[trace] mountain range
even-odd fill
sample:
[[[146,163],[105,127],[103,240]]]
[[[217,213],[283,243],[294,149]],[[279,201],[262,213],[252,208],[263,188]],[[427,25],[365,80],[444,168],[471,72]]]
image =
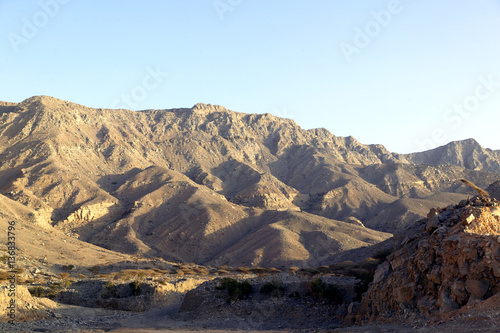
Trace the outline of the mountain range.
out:
[[[294,121],[267,114],[248,114],[231,111],[221,106],[200,103],[190,108],[134,111],[91,108],[46,96],[35,96],[18,103],[0,102],[0,199],[3,209],[16,209],[21,203],[40,227],[55,227],[86,242],[118,252],[200,264],[242,266],[312,266],[331,262],[337,253],[378,243],[405,229],[426,215],[431,208],[448,206],[475,194],[471,189],[463,186],[457,179],[465,178],[484,188],[500,179],[500,151],[484,149],[473,139],[455,142],[429,151],[410,154],[393,154],[381,145],[364,145],[352,137],[337,137],[325,129],[303,130]]]

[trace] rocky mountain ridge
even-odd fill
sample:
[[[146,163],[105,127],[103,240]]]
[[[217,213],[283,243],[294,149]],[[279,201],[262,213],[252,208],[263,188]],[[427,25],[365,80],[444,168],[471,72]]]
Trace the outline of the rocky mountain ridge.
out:
[[[492,171],[498,173],[500,172],[500,151],[482,148],[479,143],[473,139],[466,139],[466,140],[450,142],[446,145],[427,151],[404,155],[408,160],[417,164],[440,165],[454,165],[473,170],[479,170]]]
[[[324,129],[304,130],[292,121],[267,114],[242,114],[217,106],[199,103],[192,108],[140,111],[95,109],[45,96],[36,96],[17,103],[0,103],[0,194],[35,211],[38,222],[54,225],[87,241],[106,248],[133,254],[200,263],[243,265],[313,265],[330,260],[335,253],[376,243],[391,236],[383,231],[402,230],[426,214],[434,206],[445,206],[465,198],[469,192],[456,179],[467,178],[484,188],[498,179],[493,152],[487,165],[490,171],[466,169],[469,165],[433,165],[415,163],[416,156],[392,154],[380,145],[364,145],[351,137],[336,137]]]

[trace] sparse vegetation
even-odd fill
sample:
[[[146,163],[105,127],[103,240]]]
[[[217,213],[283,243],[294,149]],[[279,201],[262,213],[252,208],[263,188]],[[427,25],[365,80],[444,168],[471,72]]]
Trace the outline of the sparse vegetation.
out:
[[[141,290],[141,282],[136,280],[134,281],[132,281],[129,285],[132,291],[132,295],[137,296],[140,294]]]
[[[251,269],[246,267],[239,267],[238,266],[237,271],[243,274],[247,274],[251,273]]]
[[[272,281],[274,282],[269,282],[263,285],[260,290],[260,293],[269,295],[270,296],[276,298],[281,297],[284,295],[285,291],[285,287],[278,282]]]
[[[230,297],[226,300],[229,302],[232,300],[239,300],[248,298],[251,293],[253,288],[250,283],[246,280],[241,283],[234,279],[230,278],[223,278],[220,286],[216,287],[217,290],[227,290]]]
[[[28,290],[32,296],[37,297],[46,297],[52,299],[56,298],[62,289],[61,284],[59,283],[53,283],[48,285],[48,289],[41,286],[37,286],[29,288],[28,289]]]
[[[319,299],[325,299],[329,302],[333,304],[339,305],[343,303],[343,297],[340,291],[336,286],[331,284],[325,283],[322,279],[318,278],[311,282],[311,292],[313,296]]]
[[[113,282],[109,281],[105,283],[104,286],[106,290],[101,294],[101,298],[104,299],[108,299],[114,297],[115,297],[116,293],[117,287]]]

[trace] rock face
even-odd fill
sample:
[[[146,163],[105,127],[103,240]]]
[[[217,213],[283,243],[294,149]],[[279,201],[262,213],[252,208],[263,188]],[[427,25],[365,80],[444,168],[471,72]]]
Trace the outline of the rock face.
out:
[[[387,320],[435,315],[437,313],[447,313],[479,300],[487,299],[500,291],[500,216],[491,213],[498,208],[498,200],[483,200],[476,198],[470,201],[465,200],[456,206],[431,210],[427,219],[421,221],[421,232],[406,238],[396,251],[388,256],[386,262],[378,267],[373,281],[363,298],[357,319],[364,317],[373,320]]]
[[[474,170],[487,170],[499,173],[500,171],[500,151],[482,148],[476,140],[472,139],[467,139],[467,140],[452,142],[444,146],[427,151],[405,155],[409,160],[419,164],[438,165],[455,165]]]
[[[411,162],[411,157],[390,153],[381,145],[364,145],[351,137],[337,137],[323,129],[304,130],[292,121],[267,114],[242,114],[217,106],[199,103],[192,108],[140,111],[95,109],[45,96],[34,96],[20,103],[0,103],[0,200],[14,201],[34,212],[34,219],[41,225],[53,225],[67,233],[78,234],[80,239],[112,250],[152,257],[159,256],[169,260],[195,262],[200,264],[259,265],[265,266],[316,265],[332,254],[377,243],[412,224],[436,205],[445,206],[466,198],[469,191],[456,180],[465,177],[483,188],[498,179],[498,172],[466,169],[470,166],[457,161],[460,166],[422,165]]]

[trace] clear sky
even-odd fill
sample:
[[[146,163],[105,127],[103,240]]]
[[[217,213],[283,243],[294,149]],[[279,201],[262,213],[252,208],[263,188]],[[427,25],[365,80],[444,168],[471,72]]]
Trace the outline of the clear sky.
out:
[[[485,148],[500,149],[499,119],[500,103],[500,0],[356,0],[139,0],[0,0],[0,100],[18,102],[34,95],[48,95],[93,107],[134,109],[190,107],[199,102],[223,105],[231,110],[249,113],[268,113],[293,119],[304,129],[323,127],[338,136],[353,136],[364,144],[381,143],[391,151],[403,153],[423,150],[457,140],[473,137]]]

